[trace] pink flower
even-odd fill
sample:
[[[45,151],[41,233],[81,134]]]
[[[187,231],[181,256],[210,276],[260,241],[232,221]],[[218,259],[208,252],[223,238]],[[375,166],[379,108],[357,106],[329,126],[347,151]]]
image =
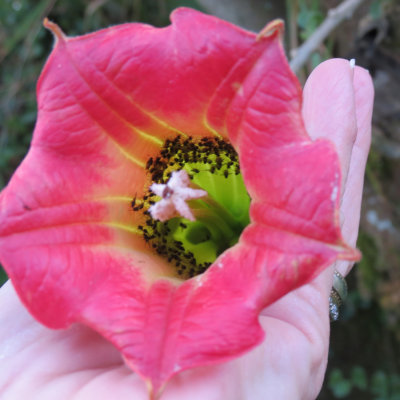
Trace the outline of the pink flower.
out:
[[[148,382],[153,395],[174,375],[187,368],[230,360],[260,343],[265,335],[257,319],[262,309],[292,290],[310,281],[338,258],[355,260],[359,253],[345,244],[341,237],[338,212],[340,185],[339,161],[332,144],[325,140],[310,141],[301,118],[301,88],[287,64],[280,42],[282,22],[274,21],[257,35],[210,16],[188,9],[177,9],[172,15],[172,26],[160,29],[141,24],[124,24],[77,38],[66,38],[55,24],[45,23],[56,35],[56,44],[38,83],[39,114],[30,150],[0,198],[0,259],[25,305],[37,319],[50,328],[64,328],[77,321],[101,333],[120,350],[128,365]],[[189,204],[196,221],[175,218],[162,225],[146,212],[156,199],[148,187],[165,183],[174,169],[189,172],[194,183],[210,194]]]

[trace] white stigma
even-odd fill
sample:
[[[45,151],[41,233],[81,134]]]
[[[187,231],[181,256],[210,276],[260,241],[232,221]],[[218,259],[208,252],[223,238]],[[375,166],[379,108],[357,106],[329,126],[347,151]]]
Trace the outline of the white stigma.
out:
[[[149,212],[153,219],[159,220],[163,222],[172,218],[178,214],[179,215],[191,221],[196,220],[186,201],[203,197],[208,195],[206,191],[189,187],[190,182],[190,178],[185,170],[180,170],[178,171],[173,171],[170,178],[166,184],[153,183],[150,188],[156,195],[161,197],[161,200],[156,203],[149,208]]]

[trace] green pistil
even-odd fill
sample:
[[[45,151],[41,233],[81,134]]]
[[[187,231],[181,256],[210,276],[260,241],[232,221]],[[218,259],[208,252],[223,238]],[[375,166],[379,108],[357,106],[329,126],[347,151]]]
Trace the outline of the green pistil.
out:
[[[223,251],[235,244],[238,240],[242,231],[249,224],[249,211],[250,199],[247,193],[240,171],[237,153],[229,143],[221,139],[206,137],[196,141],[191,138],[183,138],[179,135],[175,139],[166,141],[158,157],[149,159],[146,168],[153,182],[166,184],[171,175],[172,171],[183,169],[187,171],[193,183],[209,193],[206,197],[196,200],[192,200],[189,204],[196,219],[194,222],[178,217],[162,222],[153,219],[147,210],[153,204],[160,199],[150,191],[141,198],[132,200],[132,209],[145,215],[145,224],[137,227],[142,231],[144,239],[152,249],[169,262],[175,266],[178,276],[187,279],[204,272]]]

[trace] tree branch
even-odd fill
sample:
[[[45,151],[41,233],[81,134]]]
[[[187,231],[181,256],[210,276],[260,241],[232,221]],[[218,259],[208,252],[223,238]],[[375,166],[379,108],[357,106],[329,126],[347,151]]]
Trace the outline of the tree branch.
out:
[[[366,0],[345,0],[340,5],[333,9],[330,9],[326,18],[310,37],[298,48],[294,50],[294,56],[290,63],[292,70],[296,73],[300,70],[307,61],[311,55],[329,35],[343,20],[351,18],[352,14],[359,5]]]

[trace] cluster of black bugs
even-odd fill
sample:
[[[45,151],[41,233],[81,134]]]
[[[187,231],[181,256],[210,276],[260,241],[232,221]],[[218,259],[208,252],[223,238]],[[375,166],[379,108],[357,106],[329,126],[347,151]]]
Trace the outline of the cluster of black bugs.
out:
[[[194,174],[205,171],[227,177],[231,174],[240,174],[240,169],[237,154],[231,144],[221,138],[206,137],[196,140],[191,137],[183,137],[179,135],[172,139],[166,139],[158,157],[151,158],[147,161],[146,168],[151,177],[151,181],[157,183],[167,183],[173,171],[182,169],[186,165],[196,165],[187,172],[192,179]],[[141,199],[133,198],[131,205],[133,210],[142,212],[145,216],[144,224],[137,227],[143,234],[144,240],[160,255],[164,257],[171,263],[175,264],[178,275],[187,279],[202,273],[210,266],[211,262],[198,263],[195,256],[192,252],[185,249],[183,243],[170,237],[171,230],[169,221],[163,222],[153,219],[147,210],[149,206],[155,203],[156,196],[149,190]],[[179,229],[187,229],[186,223],[180,222]]]

